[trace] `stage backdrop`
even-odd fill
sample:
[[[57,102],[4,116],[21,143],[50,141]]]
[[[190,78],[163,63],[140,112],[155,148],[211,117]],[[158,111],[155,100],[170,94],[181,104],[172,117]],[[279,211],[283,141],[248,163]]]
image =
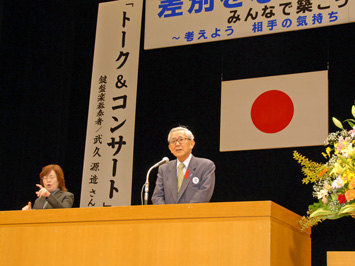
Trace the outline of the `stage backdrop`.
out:
[[[137,1],[124,0],[99,4],[92,76],[90,100],[82,181],[81,199],[80,207],[119,206],[131,204],[131,196],[135,117],[140,37],[142,6],[142,0]]]
[[[346,23],[355,21],[355,1],[345,0],[319,0],[307,1],[289,0],[285,1],[275,0],[221,0],[193,1],[183,0],[177,1],[155,0],[147,0],[146,8],[145,35],[145,49],[149,49],[208,42],[252,36],[307,29]]]

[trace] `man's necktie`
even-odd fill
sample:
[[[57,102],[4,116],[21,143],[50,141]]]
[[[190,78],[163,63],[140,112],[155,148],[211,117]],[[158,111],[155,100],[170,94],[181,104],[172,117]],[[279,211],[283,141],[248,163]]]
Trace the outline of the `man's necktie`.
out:
[[[183,173],[184,164],[182,163],[181,162],[178,166],[178,180],[177,193],[179,193],[184,177],[184,171]]]

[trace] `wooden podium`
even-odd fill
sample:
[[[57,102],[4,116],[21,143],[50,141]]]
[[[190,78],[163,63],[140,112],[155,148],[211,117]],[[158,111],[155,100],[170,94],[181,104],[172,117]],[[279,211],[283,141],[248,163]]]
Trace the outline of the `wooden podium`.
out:
[[[327,266],[353,266],[355,263],[355,252],[347,251],[328,251],[327,254]]]
[[[210,266],[256,266],[260,265],[285,266],[311,266],[311,246],[310,231],[301,232],[298,223],[300,216],[270,201],[257,201],[255,202],[240,202],[146,206],[107,207],[22,211],[0,211],[0,265],[47,265],[79,265],[108,266],[112,265],[133,266],[172,266],[177,265]]]

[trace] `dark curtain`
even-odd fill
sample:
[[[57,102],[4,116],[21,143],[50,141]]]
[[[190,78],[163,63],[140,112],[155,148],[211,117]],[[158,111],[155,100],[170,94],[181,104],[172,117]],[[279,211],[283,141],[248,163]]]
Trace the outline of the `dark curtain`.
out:
[[[351,116],[350,110],[355,98],[354,87],[355,23],[314,29],[194,45],[150,50],[143,50],[144,25],[143,21],[139,67],[132,195],[132,205],[140,205],[140,194],[148,169],[165,156],[173,158],[168,149],[166,138],[170,128],[179,125],[186,125],[195,133],[196,145],[193,152],[195,156],[211,158],[216,164],[216,186],[212,202],[271,200],[301,215],[305,215],[308,205],[313,203],[312,186],[302,184],[302,173],[299,165],[292,157],[293,150],[297,150],[315,161],[323,162],[322,146],[219,153],[220,101],[221,81],[323,70],[329,69],[329,131],[337,130],[330,120],[333,115],[343,121]],[[29,201],[33,202],[41,168],[50,163],[57,163],[63,167],[68,189],[75,194],[75,207],[79,207],[86,128],[97,15],[98,0],[46,1],[29,1],[5,0],[2,7],[0,59],[1,63],[1,165],[0,210],[19,210]],[[333,221],[327,221],[315,227],[312,232],[312,265],[326,265],[326,251],[354,250],[355,246],[350,239],[355,236],[351,229],[355,221],[352,217]],[[150,191],[153,191],[157,171],[152,171],[150,178]]]

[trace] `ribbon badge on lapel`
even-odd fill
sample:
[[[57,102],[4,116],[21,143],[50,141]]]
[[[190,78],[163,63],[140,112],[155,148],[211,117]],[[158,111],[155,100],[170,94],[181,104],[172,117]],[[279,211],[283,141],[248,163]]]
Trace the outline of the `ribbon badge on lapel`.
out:
[[[187,170],[185,174],[185,179],[186,179],[192,176],[194,174],[190,174],[189,176],[189,170]]]

